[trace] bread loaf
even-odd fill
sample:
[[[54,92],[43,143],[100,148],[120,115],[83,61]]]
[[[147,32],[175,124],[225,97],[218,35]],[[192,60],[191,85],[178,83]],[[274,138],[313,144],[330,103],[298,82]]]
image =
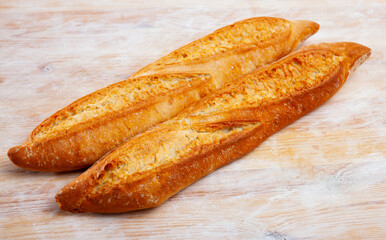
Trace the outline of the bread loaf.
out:
[[[242,156],[252,150],[272,134],[321,105],[336,93],[346,80],[349,74],[370,55],[370,48],[354,43],[340,43],[320,44],[303,48],[276,62],[246,75],[228,86],[192,105],[176,117],[164,122],[145,132],[134,137],[104,157],[76,179],[64,187],[56,196],[61,209],[73,212],[117,213],[158,206],[174,194],[218,168]]]
[[[141,70],[133,77],[95,92],[80,99],[52,115],[35,128],[26,142],[9,150],[8,155],[11,161],[18,166],[29,170],[46,171],[67,171],[88,167],[105,154],[135,135],[149,128],[174,116],[191,104],[244,74],[280,58],[294,49],[303,41],[318,30],[318,24],[307,21],[297,21],[291,22],[283,19],[262,17],[245,20],[218,30],[173,52]]]

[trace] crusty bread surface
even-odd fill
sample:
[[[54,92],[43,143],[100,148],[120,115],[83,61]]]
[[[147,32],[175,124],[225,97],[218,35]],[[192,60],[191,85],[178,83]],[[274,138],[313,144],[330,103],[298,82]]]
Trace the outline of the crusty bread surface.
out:
[[[289,53],[303,41],[318,30],[318,24],[307,21],[289,21],[277,18],[262,17],[244,20],[220,29],[171,53],[152,64],[142,69],[132,77],[124,81],[112,85],[81,98],[48,118],[35,128],[30,136],[24,143],[9,150],[8,155],[11,161],[18,166],[26,169],[40,171],[68,171],[88,167],[108,152],[137,134],[155,125],[171,118],[193,103],[241,76],[275,60]]]
[[[74,212],[119,213],[158,206],[182,189],[218,168],[242,156],[255,148],[270,135],[323,104],[337,92],[346,80],[349,74],[370,55],[371,50],[359,44],[346,42],[314,45],[305,47],[274,63],[246,75],[235,82],[195,103],[183,111],[177,116],[156,126],[141,134],[137,135],[104,157],[76,179],[64,187],[56,196],[61,209]]]

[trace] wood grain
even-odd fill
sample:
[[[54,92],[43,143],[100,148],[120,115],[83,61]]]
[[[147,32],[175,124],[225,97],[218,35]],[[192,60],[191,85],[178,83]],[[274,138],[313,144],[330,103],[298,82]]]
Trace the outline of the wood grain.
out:
[[[384,79],[386,72],[386,44],[384,40],[386,29],[386,1],[380,1],[284,1],[185,1],[55,1],[0,1],[0,153],[0,239],[55,239],[59,238],[76,239],[98,238],[185,239],[386,239],[386,83]],[[54,199],[55,193],[82,171],[62,174],[30,172],[16,167],[6,157],[7,150],[23,141],[36,125],[54,112],[82,96],[110,84],[127,78],[137,70],[173,50],[218,28],[242,19],[256,16],[270,16],[286,18],[290,20],[305,19],[318,22],[322,28],[306,44],[336,41],[354,41],[373,48],[372,55],[349,79],[343,88],[323,106],[277,133],[252,152],[239,160],[213,173],[179,193],[158,208],[117,215],[73,214],[60,211]]]

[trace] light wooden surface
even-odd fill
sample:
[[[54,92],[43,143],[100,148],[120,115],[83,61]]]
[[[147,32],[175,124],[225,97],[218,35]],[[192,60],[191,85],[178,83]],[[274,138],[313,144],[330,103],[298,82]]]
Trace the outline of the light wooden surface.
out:
[[[57,0],[27,1],[13,1],[1,0],[0,6],[0,238],[77,239],[101,238],[170,239],[386,239],[386,57],[386,1],[246,1],[143,1],[61,1]],[[54,199],[55,192],[82,172],[56,174],[32,172],[17,168],[8,160],[6,153],[9,148],[22,142],[37,124],[56,111],[83,95],[128,77],[140,68],[173,50],[218,28],[242,19],[263,15],[281,17],[292,20],[305,19],[318,22],[322,29],[305,44],[333,41],[354,41],[373,48],[372,57],[354,73],[342,89],[322,107],[277,133],[248,155],[204,178],[176,195],[160,207],[154,209],[114,215],[74,214],[60,211]]]

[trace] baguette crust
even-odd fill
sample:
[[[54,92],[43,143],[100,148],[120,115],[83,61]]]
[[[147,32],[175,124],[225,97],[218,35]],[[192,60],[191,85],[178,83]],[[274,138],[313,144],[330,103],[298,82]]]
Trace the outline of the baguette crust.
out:
[[[119,213],[158,206],[182,189],[218,168],[225,165],[251,151],[272,134],[321,105],[336,93],[346,80],[349,74],[370,55],[371,49],[355,43],[332,43],[305,47],[275,63],[246,75],[234,83],[194,104],[174,118],[163,123],[133,138],[107,155],[76,179],[64,187],[56,196],[61,209],[74,212]]]
[[[303,41],[318,30],[318,24],[307,21],[297,21],[291,22],[283,19],[262,17],[245,20],[223,28],[203,38],[193,42],[173,52],[141,70],[132,77],[126,80],[112,85],[88,95],[74,102],[65,108],[57,112],[37,126],[25,143],[19,146],[11,148],[8,152],[9,159],[16,165],[26,169],[40,171],[68,171],[88,167],[105,154],[137,134],[155,125],[171,118],[193,103],[246,73],[278,59],[292,51]],[[243,34],[241,39],[239,34]]]

